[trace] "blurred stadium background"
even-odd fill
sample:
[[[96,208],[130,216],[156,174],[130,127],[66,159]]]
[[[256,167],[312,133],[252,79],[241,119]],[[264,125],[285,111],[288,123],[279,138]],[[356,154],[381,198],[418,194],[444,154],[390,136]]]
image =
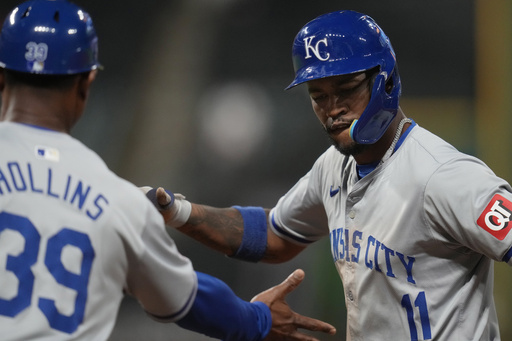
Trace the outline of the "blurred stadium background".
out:
[[[309,169],[316,158],[329,144],[314,116],[304,89],[283,90],[293,78],[290,54],[293,37],[304,24],[320,14],[341,9],[352,9],[371,15],[389,36],[395,49],[403,85],[402,107],[406,114],[459,148],[484,160],[501,176],[512,182],[511,142],[512,100],[512,4],[509,0],[358,1],[250,0],[155,0],[151,1],[85,0],[75,2],[91,13],[100,41],[100,59],[104,66],[93,88],[86,114],[72,134],[97,152],[116,173],[138,185],[162,186],[185,195],[193,201],[217,206],[256,205],[270,207]],[[222,278],[243,298],[249,300],[254,294],[280,282],[294,269],[300,267],[306,271],[306,280],[289,298],[290,306],[300,312],[329,322],[338,328],[338,337],[325,337],[321,340],[345,340],[345,312],[342,285],[333,265],[327,239],[312,246],[296,259],[281,265],[247,264],[222,256],[175,232],[171,232],[182,253],[193,259],[196,269]],[[172,325],[159,324],[147,318],[134,299],[125,298],[110,341],[151,340],[210,340]],[[504,340],[512,340],[512,325],[508,324],[512,309],[512,270],[504,264],[496,264],[496,302]],[[0,15],[3,19],[17,1],[3,0],[0,4]]]

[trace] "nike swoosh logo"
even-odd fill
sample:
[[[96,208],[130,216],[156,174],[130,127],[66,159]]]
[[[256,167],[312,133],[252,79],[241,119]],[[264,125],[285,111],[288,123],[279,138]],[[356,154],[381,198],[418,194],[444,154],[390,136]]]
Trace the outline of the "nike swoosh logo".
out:
[[[339,185],[336,189],[333,189],[333,187],[331,184],[330,191],[330,196],[333,197],[337,194],[338,194],[341,188]]]

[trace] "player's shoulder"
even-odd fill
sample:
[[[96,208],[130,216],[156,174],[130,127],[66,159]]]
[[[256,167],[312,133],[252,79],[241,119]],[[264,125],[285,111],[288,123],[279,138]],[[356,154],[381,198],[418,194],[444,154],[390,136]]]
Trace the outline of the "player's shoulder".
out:
[[[102,190],[109,203],[109,213],[107,216],[108,224],[117,229],[120,234],[131,233],[127,231],[133,231],[136,235],[140,235],[144,229],[150,226],[159,225],[163,226],[163,218],[151,202],[145,195],[141,189],[131,182],[108,170],[109,174],[102,183]]]
[[[129,207],[133,207],[135,206],[147,209],[149,207],[154,207],[146,197],[141,189],[133,183],[122,177],[109,168],[103,162],[104,168],[97,167],[95,171],[98,172],[97,177],[100,177],[101,185],[106,193],[113,199],[113,202],[124,207],[129,211]]]
[[[493,177],[494,173],[483,161],[472,155],[460,151],[454,146],[435,134],[421,127],[415,127],[416,129],[411,132],[411,139],[409,145],[409,155],[413,155],[414,162],[410,162],[411,167],[416,167],[417,172],[428,176],[431,188],[437,182],[440,190],[449,184],[455,186],[461,186],[469,181],[477,181],[489,176]],[[449,179],[448,183],[445,179]]]
[[[423,164],[429,161],[438,164],[444,164],[456,162],[468,162],[466,161],[481,163],[473,156],[465,153],[461,151],[453,145],[438,135],[418,125],[409,133],[409,148],[413,148],[417,159],[421,159]]]
[[[80,151],[73,161],[66,164],[68,170],[77,176],[81,175],[85,183],[92,188],[99,189],[108,201],[112,218],[118,221],[123,220],[125,225],[142,226],[149,215],[155,214],[159,215],[157,210],[146,197],[140,188],[133,183],[117,174],[96,152],[88,147],[78,140],[70,137],[72,143],[75,144],[75,150]]]

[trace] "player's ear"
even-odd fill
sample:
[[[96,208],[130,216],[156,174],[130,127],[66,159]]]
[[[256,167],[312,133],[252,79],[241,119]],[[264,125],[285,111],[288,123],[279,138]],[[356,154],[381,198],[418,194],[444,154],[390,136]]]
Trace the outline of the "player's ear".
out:
[[[98,71],[99,70],[93,70],[89,72],[88,77],[89,87],[92,83],[96,78]]]
[[[79,75],[79,80],[78,89],[80,97],[84,100],[87,100],[90,88],[97,75],[97,70],[93,70],[89,72],[88,73]]]

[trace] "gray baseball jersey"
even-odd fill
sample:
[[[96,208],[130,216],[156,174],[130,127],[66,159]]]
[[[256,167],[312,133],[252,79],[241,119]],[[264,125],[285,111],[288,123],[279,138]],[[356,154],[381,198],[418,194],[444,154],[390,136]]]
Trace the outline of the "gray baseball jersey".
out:
[[[388,160],[359,181],[354,158],[342,155],[332,146],[317,160],[313,167],[278,203],[271,213],[271,222],[275,233],[296,243],[307,244],[329,235],[333,259],[343,283],[347,310],[347,340],[478,340],[500,340],[493,296],[493,261],[506,261],[510,265],[512,238],[510,217],[512,212],[512,190],[509,184],[497,176],[480,160],[459,152],[444,141],[417,125],[412,128],[400,147]]]
[[[179,254],[174,243],[166,233],[162,217],[138,188],[112,173],[98,156],[78,141],[66,134],[15,123],[0,122],[0,255],[0,328],[2,340],[106,340],[111,333],[124,290],[136,297],[148,313],[166,321],[177,320],[187,313],[196,294],[197,278],[189,260]]]

